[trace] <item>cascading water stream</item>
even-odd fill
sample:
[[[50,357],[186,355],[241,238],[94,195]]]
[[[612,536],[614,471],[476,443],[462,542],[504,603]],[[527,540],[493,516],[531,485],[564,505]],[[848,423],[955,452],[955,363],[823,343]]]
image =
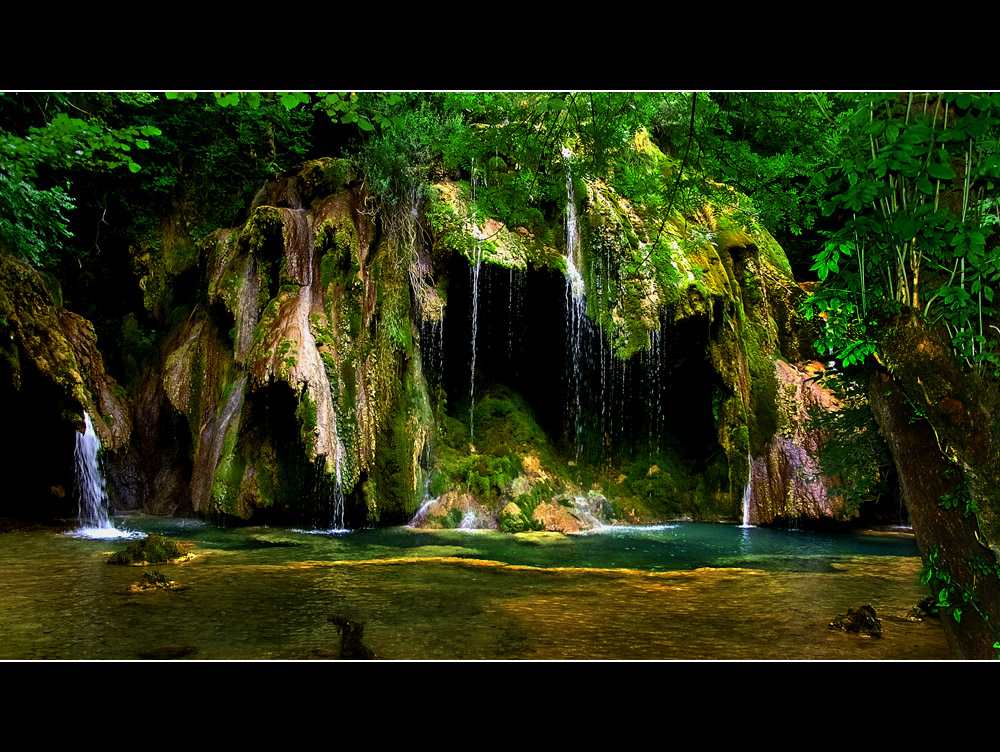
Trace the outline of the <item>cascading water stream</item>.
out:
[[[470,403],[470,441],[474,440],[475,379],[476,351],[477,344],[478,314],[479,280],[482,257],[482,236],[480,230],[475,224],[475,215],[473,215],[473,233],[477,240],[474,262],[471,272],[472,315],[471,328]],[[476,182],[474,160],[472,170],[471,188],[473,206],[475,201],[475,188]]]
[[[645,395],[648,412],[649,425],[648,434],[649,446],[651,450],[659,451],[664,419],[663,412],[663,403],[660,385],[660,376],[663,356],[661,342],[662,328],[650,332],[651,345],[644,358]]]
[[[569,153],[565,148],[562,155],[567,159],[566,258],[566,308],[567,342],[569,369],[567,377],[568,383],[568,410],[572,419],[573,440],[577,461],[580,457],[582,432],[581,411],[581,388],[584,326],[586,322],[586,308],[585,285],[577,263],[580,245],[579,225],[577,220],[574,189],[568,161]]]
[[[472,346],[470,373],[470,439],[474,439],[475,379],[476,353],[476,345],[478,325],[478,303],[479,281],[481,262],[481,245],[477,245],[475,263],[471,269],[472,281],[471,287],[472,293],[471,348]]]
[[[106,493],[105,480],[99,465],[100,441],[95,431],[89,414],[84,411],[85,431],[77,434],[74,454],[76,466],[76,478],[78,501],[78,517],[80,528],[73,534],[91,538],[109,538],[132,537],[133,533],[119,530],[111,523],[108,511],[108,498]]]
[[[750,523],[750,510],[753,466],[752,458],[748,452],[748,477],[743,496],[743,518],[741,528],[751,528],[755,526]]]
[[[94,430],[90,416],[85,412],[85,433],[77,433],[75,449],[78,501],[78,517],[81,527],[87,529],[91,528],[104,529],[112,527],[106,508],[106,496],[104,479],[98,464],[98,454],[100,450],[100,442]]]
[[[332,523],[334,531],[346,531],[344,509],[344,499],[341,470],[343,449],[341,444],[338,441],[335,460],[336,478],[336,482],[333,493],[332,508]]]

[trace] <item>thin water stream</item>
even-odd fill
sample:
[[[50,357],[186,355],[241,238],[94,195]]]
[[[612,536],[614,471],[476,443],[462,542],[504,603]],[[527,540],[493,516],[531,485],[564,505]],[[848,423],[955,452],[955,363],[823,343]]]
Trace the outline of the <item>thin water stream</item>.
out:
[[[490,660],[831,659],[945,659],[949,655],[941,628],[934,620],[908,621],[905,616],[925,591],[916,583],[920,565],[912,537],[891,535],[834,536],[693,523],[647,528],[616,528],[589,535],[530,534],[513,536],[493,532],[429,531],[400,528],[335,534],[280,528],[222,529],[194,520],[135,518],[119,522],[122,529],[156,531],[187,542],[195,558],[184,564],[151,566],[185,589],[128,593],[128,588],[146,569],[106,564],[108,552],[124,548],[125,542],[82,539],[49,531],[11,532],[0,537],[0,659],[135,659],[164,656],[198,660],[309,659],[338,657],[341,639],[329,616],[338,615],[365,623],[364,643],[384,659]],[[828,629],[830,619],[861,603],[872,603],[883,622],[883,638],[864,638]]]

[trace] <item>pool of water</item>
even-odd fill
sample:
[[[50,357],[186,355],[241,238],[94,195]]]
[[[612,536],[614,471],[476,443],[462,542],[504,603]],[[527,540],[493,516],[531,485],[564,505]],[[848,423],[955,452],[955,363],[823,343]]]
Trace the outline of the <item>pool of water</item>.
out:
[[[834,535],[697,523],[613,529],[582,535],[534,534],[508,535],[487,531],[432,531],[401,528],[339,532],[257,527],[226,529],[195,520],[138,517],[117,521],[119,529],[161,533],[185,542],[195,556],[186,563],[142,568],[107,565],[107,553],[124,548],[128,541],[90,539],[43,530],[0,535],[0,660],[180,658],[187,660],[307,660],[339,657],[341,641],[331,615],[364,624],[363,642],[381,658],[409,660],[938,659],[949,657],[943,633],[934,620],[910,621],[905,616],[926,590],[917,584],[920,561],[912,536],[885,534]],[[829,620],[860,603],[872,603],[883,622],[883,638],[864,638],[828,629]],[[182,589],[130,593],[128,585],[152,569],[179,583]]]

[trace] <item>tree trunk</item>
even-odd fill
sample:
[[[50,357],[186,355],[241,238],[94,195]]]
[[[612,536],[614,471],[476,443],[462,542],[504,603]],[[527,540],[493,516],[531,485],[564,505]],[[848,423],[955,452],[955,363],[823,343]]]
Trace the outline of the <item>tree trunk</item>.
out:
[[[949,350],[917,316],[904,316],[883,327],[882,361],[889,370],[875,369],[870,384],[870,404],[892,453],[920,551],[925,564],[935,555],[935,569],[948,573],[952,586],[948,601],[962,610],[960,622],[950,612],[942,617],[952,652],[959,658],[996,659],[998,651],[992,647],[1000,637],[994,627],[1000,627],[1000,579],[997,575],[997,540],[995,523],[1000,480],[997,469],[997,443],[988,394],[968,375],[957,368]],[[967,511],[964,500],[951,509],[942,505],[942,500],[967,497],[974,501],[978,512]],[[930,583],[935,597],[947,583],[935,577]],[[974,593],[975,601],[968,604],[961,599],[960,592]]]

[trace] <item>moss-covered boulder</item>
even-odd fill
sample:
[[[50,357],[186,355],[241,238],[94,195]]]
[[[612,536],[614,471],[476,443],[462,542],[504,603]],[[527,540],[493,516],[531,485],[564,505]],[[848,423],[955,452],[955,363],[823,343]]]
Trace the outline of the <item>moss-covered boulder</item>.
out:
[[[144,566],[152,564],[182,561],[193,558],[193,554],[189,553],[184,545],[174,540],[158,534],[149,534],[143,538],[132,542],[124,550],[113,553],[109,556],[107,562],[113,564]]]

